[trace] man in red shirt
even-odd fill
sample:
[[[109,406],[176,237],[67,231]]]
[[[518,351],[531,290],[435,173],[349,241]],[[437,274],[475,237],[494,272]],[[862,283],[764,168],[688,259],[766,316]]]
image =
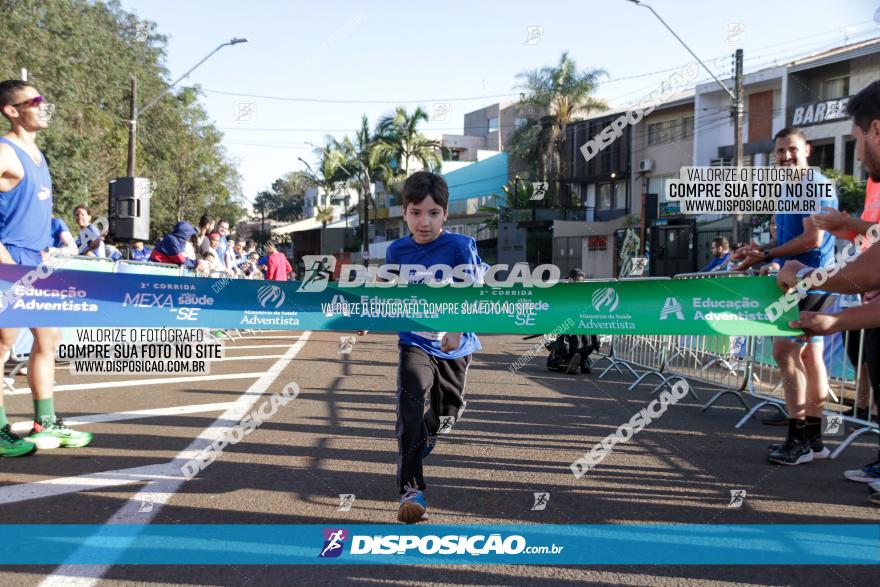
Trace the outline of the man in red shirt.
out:
[[[265,250],[267,254],[258,261],[259,268],[264,271],[266,280],[283,281],[288,281],[292,268],[286,256],[277,250],[274,244],[271,241],[265,244]]]

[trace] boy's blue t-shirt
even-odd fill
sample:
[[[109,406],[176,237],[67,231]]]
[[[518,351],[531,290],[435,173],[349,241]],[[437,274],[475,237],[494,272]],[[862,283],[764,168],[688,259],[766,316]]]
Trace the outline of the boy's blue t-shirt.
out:
[[[787,260],[796,260],[809,267],[818,268],[831,264],[834,260],[836,237],[829,232],[825,231],[821,245],[818,247],[792,257],[785,257],[777,259],[781,266]],[[804,231],[803,221],[811,214],[775,214],[777,230],[776,246],[781,245],[801,235]],[[838,209],[838,199],[832,183],[826,178],[820,173],[815,173],[813,183],[831,183],[832,187],[832,196],[828,198],[822,197],[818,206]]]
[[[418,244],[409,236],[396,240],[389,245],[385,257],[385,263],[401,265],[408,264],[421,265],[427,268],[433,265],[447,265],[454,268],[458,265],[469,265],[474,267],[476,272],[483,268],[483,264],[478,254],[474,238],[444,231],[439,237],[427,244]],[[439,350],[443,333],[417,332],[398,332],[400,344],[417,347],[430,354],[439,358],[452,359],[466,356],[482,348],[475,333],[463,332],[459,347],[450,353]],[[408,283],[424,283],[432,277],[423,275],[409,275]]]

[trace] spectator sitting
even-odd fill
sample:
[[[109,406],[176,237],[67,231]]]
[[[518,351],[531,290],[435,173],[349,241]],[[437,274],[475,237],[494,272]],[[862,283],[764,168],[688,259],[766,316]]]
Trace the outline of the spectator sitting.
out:
[[[547,361],[547,370],[564,371],[569,374],[575,374],[579,369],[583,374],[587,374],[591,371],[589,355],[600,348],[597,335],[579,334],[565,334],[559,336],[552,342],[546,345],[550,352]],[[578,268],[574,268],[569,272],[568,283],[585,281],[584,272]]]
[[[208,277],[214,272],[221,270],[217,262],[217,257],[215,251],[205,251],[200,254],[200,263],[202,263],[203,269],[200,273],[201,276]]]
[[[274,242],[270,241],[265,244],[265,250],[267,254],[258,261],[258,265],[265,271],[265,279],[277,281],[288,281],[292,268],[284,253],[278,252]]]
[[[242,266],[242,271],[246,278],[253,279],[262,279],[262,273],[258,268],[259,255],[255,252],[253,252],[248,254],[244,263]]]
[[[75,208],[74,213],[77,225],[81,229],[76,241],[78,251],[80,255],[91,256],[102,258],[106,258],[107,256],[105,244],[100,231],[92,222],[92,217],[88,207],[81,204]]]
[[[212,270],[232,276],[235,274],[235,268],[229,266],[224,262],[224,258],[228,256],[229,252],[223,250],[222,235],[219,233],[210,233],[209,238],[210,246],[216,258],[216,266]]]
[[[232,248],[233,261],[232,265],[236,271],[243,274],[244,270],[243,268],[247,261],[247,256],[245,252],[245,241],[240,239],[236,240]]]
[[[78,249],[76,242],[65,222],[61,218],[53,217],[51,221],[51,225],[52,249],[57,249],[60,254],[67,255],[78,255]]]
[[[175,226],[172,232],[164,237],[153,250],[149,260],[153,262],[181,265],[192,271],[204,271],[208,265],[193,258],[188,258],[185,252],[185,246],[188,240],[196,234],[196,230],[187,221],[180,221]]]
[[[215,224],[215,219],[211,216],[204,213],[199,222],[199,227],[196,236],[197,237],[195,245],[196,251],[199,253],[206,251],[210,248],[210,244],[208,236],[213,231]]]
[[[701,272],[725,271],[730,257],[730,249],[728,239],[722,235],[712,240],[711,245],[712,259],[707,265],[700,270]]]
[[[148,261],[152,251],[149,247],[145,246],[144,241],[136,240],[132,242],[130,257],[132,261]]]
[[[114,245],[110,244],[106,244],[105,247],[106,253],[108,258],[113,261],[117,261],[123,258],[121,251]]]

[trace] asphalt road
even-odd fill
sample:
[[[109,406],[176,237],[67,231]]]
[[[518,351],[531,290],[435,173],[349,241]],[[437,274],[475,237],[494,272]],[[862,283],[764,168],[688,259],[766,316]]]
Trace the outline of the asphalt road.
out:
[[[306,524],[396,524],[395,435],[396,336],[371,333],[357,341],[350,354],[339,354],[341,332],[265,332],[226,342],[226,358],[213,363],[210,376],[88,376],[57,369],[57,413],[95,433],[95,441],[84,449],[44,451],[30,457],[0,460],[0,519],[1,523]],[[516,374],[506,367],[535,343],[516,336],[485,336],[468,377],[468,409],[452,435],[441,438],[426,467],[430,524],[632,524],[636,523],[767,524],[879,523],[880,511],[867,501],[867,488],[842,479],[842,471],[873,459],[877,437],[867,436],[836,459],[797,467],[777,467],[766,463],[766,445],[778,440],[783,430],[749,422],[741,431],[732,427],[743,411],[731,401],[700,415],[700,403],[688,397],[613,453],[585,477],[576,480],[568,465],[651,401],[648,384],[627,392],[631,378],[614,373],[599,381],[594,375],[564,375],[544,370],[544,352]],[[779,566],[411,566],[222,566],[1,567],[0,585],[467,585],[877,585],[878,567],[799,567]],[[300,394],[189,482],[179,478],[180,463],[211,439],[218,427],[229,426],[294,381]],[[25,421],[31,414],[30,395],[25,391],[5,397],[11,421]],[[746,489],[747,496],[741,508],[729,508],[730,489]],[[533,512],[534,491],[550,493],[547,509]],[[356,494],[350,512],[339,511],[339,494]],[[702,400],[713,390],[696,386]],[[27,380],[19,375],[15,386],[24,387]]]

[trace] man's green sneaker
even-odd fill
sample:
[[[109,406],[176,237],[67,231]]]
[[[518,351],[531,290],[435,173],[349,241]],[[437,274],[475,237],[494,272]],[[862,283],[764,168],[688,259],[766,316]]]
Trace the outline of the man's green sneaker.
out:
[[[41,448],[49,448],[42,446],[42,443],[49,443],[53,441],[58,441],[61,447],[74,448],[84,447],[90,443],[93,437],[91,433],[75,430],[65,425],[60,417],[53,420],[48,420],[43,424],[35,423],[30,435],[25,440],[33,442]]]
[[[0,457],[16,457],[28,455],[36,451],[37,447],[34,443],[26,441],[11,431],[11,426],[8,424],[0,430]]]

